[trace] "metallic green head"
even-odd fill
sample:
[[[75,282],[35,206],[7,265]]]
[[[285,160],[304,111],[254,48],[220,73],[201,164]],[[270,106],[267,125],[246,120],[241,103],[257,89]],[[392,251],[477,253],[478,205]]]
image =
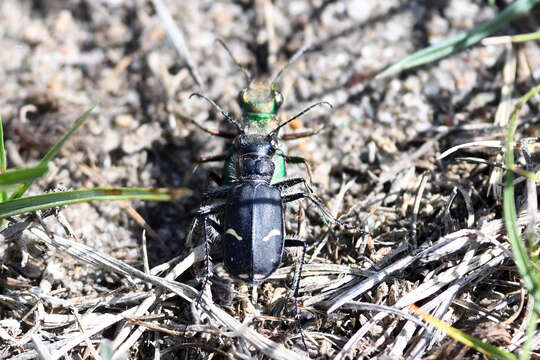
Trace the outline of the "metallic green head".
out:
[[[275,117],[280,108],[283,103],[283,95],[271,85],[268,84],[262,81],[252,81],[247,88],[241,90],[238,96],[238,103],[242,109],[244,116],[251,120],[251,116],[257,122],[256,118],[262,116],[262,117],[259,121],[263,121],[268,120],[269,117]]]
[[[247,88],[242,89],[238,96],[238,102],[242,110],[243,118],[241,124],[231,117],[212,101],[200,94],[195,95],[203,97],[222,113],[228,120],[236,126],[239,131],[248,134],[267,134],[275,131],[282,127],[277,118],[277,114],[283,102],[283,95],[276,89],[276,85],[283,71],[293,63],[305,52],[311,47],[308,43],[297,51],[277,73],[270,83],[253,80],[249,71],[237,61],[223,40],[217,39],[244,75],[248,84]]]

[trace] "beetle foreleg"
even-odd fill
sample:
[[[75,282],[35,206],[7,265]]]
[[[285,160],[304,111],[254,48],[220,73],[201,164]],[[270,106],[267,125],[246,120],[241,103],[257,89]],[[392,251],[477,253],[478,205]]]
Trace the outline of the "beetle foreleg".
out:
[[[220,131],[221,130],[215,130],[207,128],[203,125],[201,124],[197,121],[193,119],[189,119],[190,122],[197,127],[203,131],[211,135],[231,139],[238,135],[236,133]]]
[[[301,132],[285,134],[282,134],[280,137],[281,140],[291,140],[309,137],[319,134],[321,131],[325,129],[325,128],[324,124],[318,128],[313,130],[309,130]]]
[[[200,157],[192,166],[187,174],[186,178],[184,180],[184,184],[188,184],[190,182],[193,175],[201,163],[202,164],[208,162],[219,161],[223,161],[227,159],[227,155],[225,152],[224,154],[220,154],[212,156]],[[214,173],[210,173],[206,180],[208,183],[208,177],[212,178],[218,185],[222,185],[222,180],[220,176]]]

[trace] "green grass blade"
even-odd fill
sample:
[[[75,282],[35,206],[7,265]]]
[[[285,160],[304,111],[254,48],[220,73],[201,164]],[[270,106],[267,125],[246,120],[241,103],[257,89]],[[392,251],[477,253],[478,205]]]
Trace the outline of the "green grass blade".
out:
[[[4,174],[6,172],[7,168],[7,164],[5,150],[4,144],[3,125],[1,114],[0,115],[0,174]],[[8,198],[8,194],[5,190],[1,190],[0,195],[0,201],[2,202],[7,200]]]
[[[377,78],[381,78],[390,76],[411,68],[435,61],[460,51],[478,42],[498,29],[504,26],[514,19],[529,12],[540,0],[518,0],[513,3],[493,19],[483,23],[471,30],[435,45],[423,49],[403,59],[392,65],[377,76]]]
[[[514,165],[510,170],[517,174],[525,177],[534,181],[538,183],[540,183],[540,176],[535,173],[530,172],[519,167]]]
[[[540,31],[537,32],[522,34],[510,36],[506,35],[507,36],[501,36],[489,37],[482,40],[482,45],[498,45],[510,43],[518,43],[532,41],[540,39]]]
[[[520,360],[528,360],[530,357],[534,335],[536,330],[536,326],[538,318],[538,312],[532,312],[529,321],[526,334],[527,338],[521,350],[522,350],[520,356]],[[534,299],[531,301],[535,301]]]
[[[4,192],[12,188],[16,185],[25,183],[30,182],[43,175],[47,172],[49,166],[45,165],[38,165],[38,166],[29,168],[15,169],[11,169],[4,172],[0,175],[0,191]]]
[[[527,250],[522,240],[517,222],[514,194],[514,171],[507,171],[506,173],[503,194],[503,209],[505,224],[510,241],[515,262],[524,284],[527,290],[535,299],[535,311],[540,313],[540,275],[535,269],[534,265],[529,257]],[[505,149],[505,165],[508,170],[514,168],[514,144],[513,140],[516,128],[517,117],[521,108],[529,99],[532,96],[540,91],[540,85],[531,90],[521,98],[510,118],[507,131]]]
[[[78,129],[85,121],[90,114],[97,105],[93,105],[93,106],[77,119],[75,123],[72,127],[52,149],[41,159],[40,164],[46,164],[53,159],[55,155],[59,152],[62,147],[74,134]]]
[[[39,163],[41,165],[47,165],[52,159],[60,150],[67,140],[69,140],[78,129],[84,122],[96,106],[94,105],[80,117],[79,117],[75,123],[72,127],[52,149],[43,157]],[[11,200],[16,199],[22,196],[30,186],[32,183],[31,181],[20,186],[10,197]]]
[[[101,201],[106,200],[133,200],[131,199],[162,201],[169,201],[189,195],[191,190],[184,188],[95,188],[93,189],[77,190],[44,194],[20,198],[0,203],[0,219],[29,212],[95,200]]]
[[[516,43],[531,41],[538,40],[540,39],[540,31],[539,31],[531,33],[523,34],[522,34],[511,36],[511,42]]]

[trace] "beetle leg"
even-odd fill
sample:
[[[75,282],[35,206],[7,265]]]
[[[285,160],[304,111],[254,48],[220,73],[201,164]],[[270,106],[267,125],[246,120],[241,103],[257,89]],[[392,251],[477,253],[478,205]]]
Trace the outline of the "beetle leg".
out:
[[[313,182],[312,176],[311,167],[306,159],[302,157],[285,155],[286,154],[280,154],[285,160],[286,162],[294,164],[303,164],[305,165],[308,176],[311,183]]]
[[[203,234],[205,242],[205,271],[206,271],[203,284],[196,303],[197,308],[199,306],[208,283],[212,273],[211,265],[210,252],[210,242],[208,238],[208,233],[207,229],[208,223],[208,217],[204,215],[203,220]],[[212,226],[215,225],[211,222]]]
[[[214,219],[208,218],[208,222],[209,221],[211,226],[220,234],[222,234],[224,230],[222,226],[216,221]]]
[[[226,198],[230,190],[231,186],[227,185],[223,186],[221,186],[212,190],[208,192],[204,192],[202,196],[204,200],[209,200],[222,199]]]
[[[209,281],[212,275],[212,267],[210,254],[210,250],[211,242],[209,239],[207,227],[208,223],[219,233],[223,233],[223,227],[217,222],[213,219],[212,219],[207,216],[203,216],[203,234],[205,242],[205,265],[206,271],[204,281],[198,298],[195,306],[199,306],[203,295]]]
[[[287,247],[305,247],[306,245],[305,241],[295,238],[286,238],[285,241],[284,246]]]
[[[305,349],[307,352],[307,347],[304,336],[301,321],[301,316],[298,302],[299,294],[299,286],[303,267],[304,263],[307,246],[306,242],[302,240],[294,238],[285,238],[285,247],[303,247],[299,267],[294,286],[294,293],[295,313],[295,317],[297,324],[298,329],[301,335],[302,341]]]
[[[204,205],[193,211],[192,212],[193,215],[200,217],[204,217],[208,215],[217,213],[222,211],[225,207],[225,202],[221,201],[219,202],[213,203],[208,205]]]
[[[208,133],[211,135],[226,138],[232,139],[233,138],[238,134],[230,132],[226,132],[218,130],[209,129],[205,127],[197,121],[193,119],[189,119],[190,122],[203,131]]]
[[[220,161],[224,161],[226,160],[228,155],[225,153],[216,155],[213,156],[201,157],[193,164],[184,181],[185,184],[189,183],[193,175],[201,163],[202,164],[208,162]],[[209,176],[219,185],[221,185],[222,181],[220,176],[216,174],[211,172]]]
[[[208,216],[223,211],[225,204],[223,201],[221,201],[201,206],[196,210],[194,212],[195,215],[203,218],[203,233],[205,244],[205,262],[206,272],[203,284],[195,306],[199,307],[202,297],[212,274],[210,254],[210,244],[207,227],[209,222],[212,227],[219,233],[223,232],[222,226],[214,220],[209,218]],[[210,192],[206,192],[202,195],[206,200],[219,199],[224,197],[221,190],[228,192],[228,187],[221,187]]]
[[[298,184],[303,183],[306,189],[309,193],[313,192],[311,187],[309,185],[304,178],[300,177],[296,177],[294,178],[289,178],[272,184],[272,186],[279,188],[281,190],[286,189],[293,186]]]
[[[351,229],[355,229],[356,227],[352,225],[343,222],[332,215],[328,209],[317,197],[312,194],[303,192],[299,193],[296,193],[284,195],[282,197],[283,202],[290,202],[295,201],[301,199],[308,199],[318,207],[325,219],[329,221],[334,224],[338,224],[347,228]]]
[[[206,193],[209,187],[209,181],[212,180],[219,186],[223,185],[223,181],[222,177],[215,172],[214,171],[210,171],[207,176],[205,183],[205,187],[204,189]]]
[[[313,136],[318,134],[326,127],[323,125],[318,128],[313,130],[309,130],[301,132],[285,134],[280,135],[280,139],[285,140],[291,140],[303,138]]]
[[[286,189],[295,185],[296,185],[306,181],[304,179],[300,177],[296,177],[294,178],[290,178],[282,180],[272,184],[272,186],[277,188],[281,190]]]
[[[313,193],[313,191],[311,187],[306,181],[307,180],[301,177],[296,177],[294,178],[289,178],[272,184],[272,186],[279,188],[281,190],[286,189],[293,186],[298,184],[303,183],[308,193]]]

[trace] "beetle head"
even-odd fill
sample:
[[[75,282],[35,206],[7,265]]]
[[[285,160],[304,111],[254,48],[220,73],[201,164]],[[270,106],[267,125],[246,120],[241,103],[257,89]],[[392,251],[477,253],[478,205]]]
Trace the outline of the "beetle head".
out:
[[[248,87],[241,90],[238,96],[238,102],[244,114],[249,115],[253,114],[270,115],[276,115],[283,102],[283,97],[281,93],[266,83],[261,81],[255,81],[250,83]]]

